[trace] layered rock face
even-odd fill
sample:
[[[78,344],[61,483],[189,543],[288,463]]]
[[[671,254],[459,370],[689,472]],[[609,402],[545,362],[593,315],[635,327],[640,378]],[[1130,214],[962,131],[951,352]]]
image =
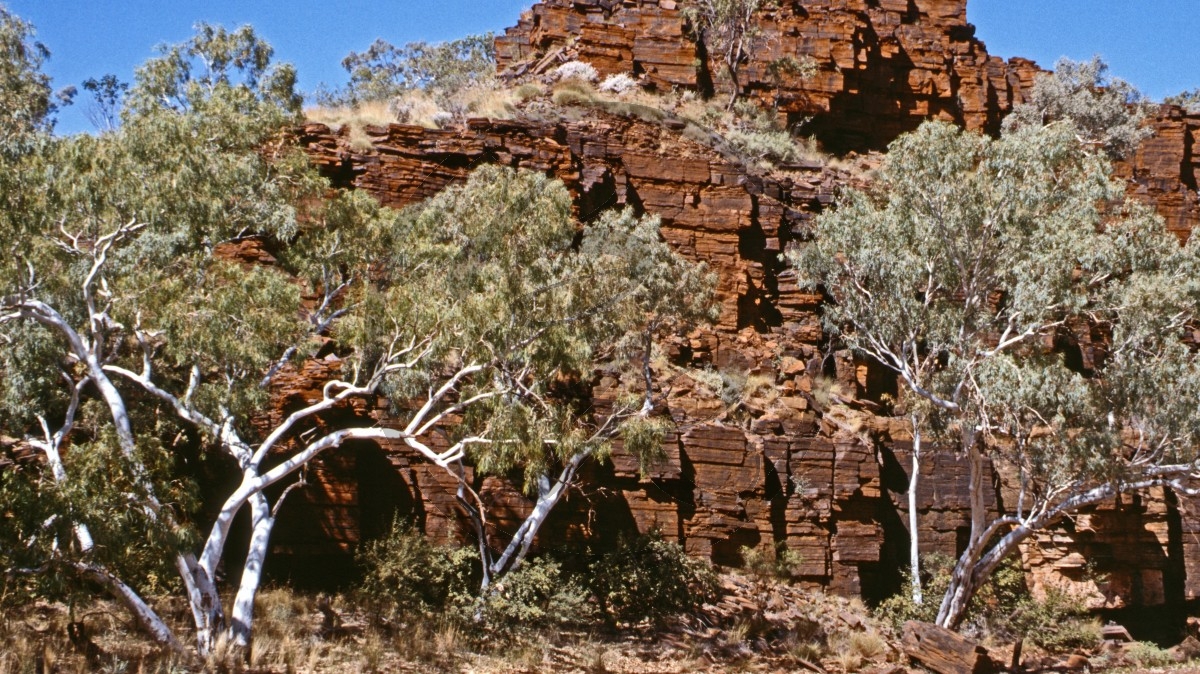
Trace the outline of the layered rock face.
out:
[[[1179,106],[1162,106],[1148,125],[1155,134],[1144,141],[1135,155],[1127,164],[1117,166],[1118,174],[1131,180],[1130,193],[1153,205],[1166,222],[1167,228],[1185,239],[1200,222],[1200,200],[1197,189],[1200,178],[1200,113],[1188,114]]]
[[[853,175],[820,164],[761,174],[685,133],[681,119],[647,120],[589,111],[585,119],[554,121],[471,121],[464,130],[429,130],[411,126],[367,127],[374,149],[355,153],[345,135],[313,123],[298,131],[297,140],[338,188],[366,190],[388,205],[403,206],[430,197],[486,162],[537,170],[563,180],[574,196],[577,214],[585,223],[607,208],[629,207],[662,217],[662,234],[683,256],[707,262],[719,275],[720,317],[716,325],[665,345],[674,361],[694,367],[658,382],[678,431],[667,440],[668,461],[643,477],[631,457],[618,451],[610,464],[595,466],[543,530],[543,545],[656,529],[683,542],[692,554],[737,564],[739,547],[784,545],[801,553],[805,583],[875,599],[897,588],[907,559],[906,500],[909,435],[904,421],[874,415],[880,395],[897,392],[894,380],[843,353],[828,353],[818,317],[820,297],[800,291],[778,256]],[[962,0],[893,1],[791,2],[762,16],[762,54],[743,68],[749,92],[789,114],[811,115],[827,142],[847,148],[880,147],[929,116],[954,120],[972,129],[993,130],[1037,70],[1031,62],[990,58],[972,35]],[[1026,545],[1023,556],[1038,588],[1057,586],[1086,592],[1095,607],[1150,605],[1200,597],[1200,519],[1191,500],[1163,492],[1123,497]],[[347,553],[361,540],[378,534],[396,512],[414,518],[427,534],[445,542],[470,531],[446,477],[400,448],[366,445],[339,450],[314,470],[306,501],[293,497],[306,516],[280,518],[276,552],[298,556]],[[543,67],[567,47],[605,73],[634,72],[661,88],[703,86],[704,73],[678,7],[670,0],[552,0],[535,6],[497,45],[503,67],[515,72]],[[1200,118],[1166,106],[1153,123],[1156,133],[1123,171],[1135,193],[1156,205],[1171,229],[1185,236],[1200,220],[1196,196]],[[924,461],[918,497],[924,551],[956,554],[969,526],[966,466],[948,451]],[[499,540],[531,506],[505,479],[479,478]],[[775,83],[766,64],[788,54],[815,57],[822,73],[812,81]],[[324,363],[311,362],[275,393],[281,409],[320,387]],[[618,382],[601,378],[594,389],[598,408],[614,397]],[[989,503],[999,511],[1008,500],[1002,478]],[[346,411],[386,421],[381,408]]]
[[[1040,70],[1026,59],[1008,61],[989,56],[966,19],[966,0],[795,0],[764,9],[738,74],[743,93],[777,110],[789,124],[813,116],[804,132],[813,133],[832,151],[882,149],[900,133],[915,129],[925,118],[952,121],[972,130],[998,131],[1000,122]],[[699,49],[677,0],[552,0],[536,5],[496,42],[500,71],[522,72],[537,66],[541,59],[572,42],[572,55],[595,66],[602,74],[631,73],[666,91],[674,87],[701,89],[724,77],[723,64]],[[802,79],[773,66],[788,58],[813,61],[817,75]]]

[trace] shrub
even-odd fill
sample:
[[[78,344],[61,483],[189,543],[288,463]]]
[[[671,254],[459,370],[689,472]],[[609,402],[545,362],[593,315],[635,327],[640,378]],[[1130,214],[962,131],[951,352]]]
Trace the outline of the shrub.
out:
[[[1086,608],[1074,597],[1066,593],[1052,590],[1041,600],[1034,598],[1027,589],[1022,568],[1016,560],[1010,559],[999,567],[973,600],[964,623],[966,629],[982,634],[992,634],[1005,639],[1023,637],[1052,653],[1096,646],[1100,640],[1099,624],[1088,617]],[[922,583],[925,600],[920,606],[911,601],[908,577],[902,582],[904,590],[882,602],[876,610],[877,616],[893,625],[898,630],[906,620],[935,621],[941,599],[949,585],[954,560],[946,555],[928,554],[922,561]]]
[[[769,160],[781,162],[793,162],[803,158],[804,153],[787,131],[745,131],[735,130],[727,133],[727,140],[746,155],[756,160]]]
[[[528,561],[496,583],[478,604],[461,606],[460,610],[469,609],[481,617],[485,630],[493,636],[510,636],[525,632],[551,628],[576,627],[589,624],[597,618],[596,607],[590,601],[590,593],[580,580],[564,574],[558,562],[544,557]]]
[[[717,575],[709,563],[688,557],[680,545],[663,539],[660,533],[653,532],[632,539],[622,538],[614,549],[604,554],[592,564],[590,576],[591,588],[606,615],[612,619],[633,622],[649,619],[659,621],[669,616],[692,610],[716,597],[718,586]]]
[[[731,407],[743,402],[748,379],[748,373],[739,370],[729,369],[714,369],[710,367],[689,370],[688,375],[695,381],[712,393],[718,396],[726,406]]]
[[[618,73],[607,77],[599,86],[599,91],[616,94],[621,94],[635,89],[638,85],[637,81],[626,73]]]
[[[595,82],[599,76],[597,71],[591,64],[577,60],[564,63],[556,68],[550,73],[555,81],[576,80],[587,82]]]
[[[1161,648],[1154,644],[1146,642],[1135,642],[1125,653],[1126,658],[1138,666],[1143,668],[1167,666],[1174,663],[1174,659],[1169,651]]]
[[[396,523],[388,535],[365,546],[359,555],[358,561],[363,571],[363,579],[358,591],[365,604],[380,612],[402,615],[422,615],[441,611],[471,595],[478,583],[474,577],[477,561],[474,551],[464,548],[438,547],[430,544],[426,538],[407,524]]]
[[[744,570],[761,585],[765,585],[775,581],[789,581],[798,576],[803,559],[800,554],[787,548],[785,544],[779,543],[771,552],[759,548],[743,547],[740,551]]]

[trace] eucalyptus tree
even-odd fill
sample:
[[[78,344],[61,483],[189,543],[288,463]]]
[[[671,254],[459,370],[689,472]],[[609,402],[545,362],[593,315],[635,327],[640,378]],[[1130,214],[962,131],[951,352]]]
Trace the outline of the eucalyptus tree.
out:
[[[1108,75],[1108,66],[1098,55],[1087,61],[1074,61],[1064,57],[1057,61],[1054,72],[1037,76],[1025,102],[1018,104],[1004,122],[1004,128],[1010,130],[1024,126],[1042,126],[1055,121],[1070,120],[1075,127],[1080,142],[1092,148],[1099,149],[1115,160],[1127,158],[1135,152],[1140,143],[1153,132],[1144,125],[1146,114],[1146,101],[1144,96],[1128,82]]]
[[[253,530],[231,613],[230,636],[235,644],[249,644],[254,600],[273,527],[286,497],[304,482],[293,480],[271,504],[263,490],[289,479],[320,454],[351,440],[400,441],[449,473],[458,485],[458,498],[475,523],[486,591],[490,579],[519,567],[547,515],[569,487],[583,461],[605,451],[622,427],[650,411],[629,405],[598,416],[589,406],[588,382],[595,365],[630,333],[654,333],[667,325],[702,319],[711,311],[713,280],[701,267],[684,262],[660,241],[657,219],[610,214],[580,236],[566,188],[540,174],[484,166],[465,183],[402,213],[390,213],[358,194],[341,195],[303,225],[280,254],[279,265],[318,291],[319,301],[303,322],[294,284],[274,269],[241,270],[224,262],[191,271],[167,270],[132,304],[141,370],[118,363],[105,367],[161,401],[237,461],[242,481],[225,499],[192,573],[213,578],[238,511],[249,505]],[[342,377],[324,382],[321,395],[266,430],[255,433],[251,421],[273,376],[297,355],[314,352],[305,340],[316,335],[335,338]],[[521,469],[537,500],[531,513],[503,550],[495,550],[484,505],[466,466],[486,474]],[[384,395],[393,402],[386,426],[369,416],[343,427],[326,427],[319,415],[358,398],[370,401]],[[212,608],[199,625],[202,634],[225,621],[219,598],[201,597],[198,606]],[[668,303],[651,294],[668,290],[691,298]]]
[[[352,440],[404,443],[456,477],[462,502],[475,519],[487,579],[518,567],[546,516],[588,458],[604,452],[626,423],[650,416],[651,389],[604,415],[591,409],[589,383],[597,363],[646,370],[619,353],[631,334],[652,335],[706,316],[711,309],[712,276],[675,256],[658,237],[658,220],[611,213],[581,232],[563,184],[535,174],[487,167],[425,206],[394,213],[358,192],[333,193],[281,133],[299,111],[292,68],[272,65],[270,48],[246,27],[233,32],[201,24],[194,39],[165,50],[137,71],[120,127],[98,137],[47,138],[31,130],[35,145],[6,164],[2,227],[11,252],[0,268],[3,428],[44,452],[46,471],[33,464],[7,475],[0,494],[19,516],[0,552],[39,579],[47,568],[102,582],[160,642],[183,648],[137,588],[162,589],[163,559],[172,557],[193,614],[198,651],[206,655],[223,635],[238,646],[250,643],[254,600],[275,522],[288,496],[305,485],[296,475],[320,454]],[[482,502],[468,477],[467,462],[480,471],[522,469],[538,501],[529,520],[500,554],[494,554]],[[212,526],[198,518],[180,466],[194,440],[236,468],[241,480],[223,500]],[[263,409],[278,375],[324,349],[334,373],[316,396],[276,420]],[[231,606],[218,593],[217,575],[237,513],[250,509],[250,541]],[[394,413],[386,424],[366,414],[333,426],[327,413],[390,398]],[[270,264],[238,258],[246,246],[274,251]],[[265,491],[274,484],[285,487],[272,501]]]
[[[1179,93],[1165,98],[1164,103],[1181,106],[1190,114],[1195,114],[1200,113],[1200,88],[1196,88],[1191,90],[1185,91]]]
[[[486,591],[492,580],[517,568],[527,555],[542,524],[573,483],[578,470],[589,458],[605,456],[619,435],[629,450],[648,462],[661,452],[663,425],[651,418],[655,407],[650,355],[656,337],[715,318],[715,277],[701,264],[693,264],[676,255],[660,237],[657,217],[635,217],[630,210],[606,213],[580,233],[570,214],[572,200],[563,186],[537,175],[483,167],[463,187],[448,189],[419,210],[419,230],[437,242],[437,250],[454,257],[435,265],[438,289],[420,289],[421,297],[447,296],[463,315],[457,322],[454,353],[487,364],[487,380],[505,393],[467,412],[455,435],[461,451],[435,455],[418,436],[405,437],[405,442],[450,472],[459,484],[459,500],[474,521],[482,564],[482,590]],[[501,549],[492,547],[486,522],[487,509],[467,478],[462,459],[467,458],[483,473],[504,474],[520,468],[526,490],[534,497],[533,509]],[[593,371],[602,364],[623,372],[642,385],[631,384],[613,409],[599,415],[590,403]],[[444,317],[455,315],[449,307],[439,313]]]
[[[1197,246],[1180,247],[1148,208],[1126,200],[1103,152],[1096,152],[1069,119],[1045,125],[1022,125],[994,140],[941,123],[928,123],[893,143],[876,184],[870,191],[846,190],[836,208],[818,218],[810,240],[787,254],[803,281],[830,294],[823,318],[828,334],[897,373],[907,396],[941,417],[945,432],[969,467],[970,534],[938,611],[938,624],[957,627],[973,595],[1000,562],[1028,538],[1070,514],[1132,489],[1177,482],[1198,473],[1194,445],[1200,419],[1192,403],[1200,378],[1195,358],[1181,343],[1183,328],[1195,312]],[[1051,349],[1081,323],[1111,337],[1085,368]],[[1016,482],[1018,497],[999,517],[989,514],[985,496],[994,480],[986,471],[988,460]]]
[[[49,76],[40,69],[49,55],[49,49],[34,40],[35,32],[32,25],[0,5],[0,119],[4,120],[0,132],[0,141],[7,146],[17,139],[26,138],[35,132],[47,130],[52,122],[51,114],[54,109],[53,94]]]
[[[42,450],[59,489],[99,492],[123,484],[120,500],[107,505],[142,514],[144,527],[166,531],[199,624],[209,622],[202,609],[217,595],[212,573],[200,573],[195,557],[187,551],[187,514],[161,497],[171,486],[154,467],[161,428],[138,428],[148,420],[118,386],[116,368],[134,335],[141,335],[141,311],[150,306],[157,285],[172,276],[211,270],[216,277],[232,268],[212,258],[219,243],[253,232],[286,237],[296,224],[295,202],[319,186],[315,180],[302,181],[296,157],[269,158],[260,148],[287,122],[295,119],[294,73],[288,66],[268,68],[270,49],[247,28],[234,33],[201,25],[197,37],[149,62],[139,73],[123,128],[100,137],[51,138],[31,124],[27,152],[8,158],[4,171],[2,224],[9,253],[0,269],[0,318],[9,354],[36,354],[36,359],[5,358],[5,424]],[[162,620],[114,570],[126,561],[114,558],[109,569],[95,549],[111,552],[127,542],[138,548],[137,537],[93,546],[89,529],[105,529],[103,512],[74,510],[77,543],[71,557],[64,546],[52,546],[50,561],[96,579],[127,604],[144,628],[166,644],[179,645]],[[242,289],[276,311],[299,307],[295,290],[279,281]],[[70,475],[71,467],[108,452],[114,457],[112,480],[86,486]],[[204,73],[192,76],[193,60],[209,64]],[[257,353],[234,349],[246,365]],[[45,87],[32,87],[41,101]],[[71,460],[61,455],[70,446]]]
[[[111,131],[119,125],[119,119],[124,97],[129,87],[128,83],[122,82],[114,74],[107,74],[98,79],[90,78],[82,82],[83,89],[91,94],[92,98],[86,110],[87,117],[94,127],[100,132]]]
[[[341,61],[350,81],[340,90],[318,92],[317,99],[323,105],[354,106],[373,101],[387,101],[407,91],[421,89],[442,92],[452,92],[489,81],[494,77],[496,68],[494,38],[491,33],[483,33],[435,44],[419,41],[397,47],[379,38],[363,52],[351,52]]]
[[[731,84],[731,96],[727,106],[731,108],[741,93],[738,69],[749,56],[759,32],[756,15],[760,9],[773,4],[773,0],[694,0],[683,8],[684,14],[708,48],[721,59]]]

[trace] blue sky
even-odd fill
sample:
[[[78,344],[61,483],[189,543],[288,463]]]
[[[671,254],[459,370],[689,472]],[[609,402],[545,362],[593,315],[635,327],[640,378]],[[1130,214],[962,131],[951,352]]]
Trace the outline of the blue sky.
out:
[[[320,83],[341,84],[346,79],[339,62],[350,50],[362,50],[379,36],[397,45],[420,39],[438,41],[513,25],[530,0],[253,0],[2,0],[12,11],[35,24],[39,39],[54,53],[47,67],[57,86],[80,83],[85,79],[111,73],[130,81],[134,68],[152,54],[155,44],[186,40],[194,23],[201,20],[233,26],[250,23],[276,47],[277,57],[297,65],[303,89],[310,90]],[[992,54],[1004,57],[1025,56],[1049,68],[1060,55],[1082,60],[1098,52],[1110,63],[1112,73],[1128,80],[1155,98],[1200,86],[1200,6],[1193,0],[970,0],[968,17]],[[60,115],[59,131],[67,133],[91,129],[80,104]]]

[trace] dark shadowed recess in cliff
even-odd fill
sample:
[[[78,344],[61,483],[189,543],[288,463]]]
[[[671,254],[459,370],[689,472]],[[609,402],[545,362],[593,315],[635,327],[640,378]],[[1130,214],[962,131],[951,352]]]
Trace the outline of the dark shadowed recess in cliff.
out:
[[[816,137],[825,151],[839,156],[851,152],[884,151],[891,142],[901,134],[915,130],[924,119],[915,112],[922,101],[920,95],[912,93],[897,97],[896,92],[906,90],[909,76],[917,67],[902,48],[885,59],[881,52],[881,41],[872,24],[866,23],[854,32],[855,49],[866,57],[866,67],[841,71],[846,81],[843,90],[830,99],[828,112],[817,115],[801,130]],[[961,113],[956,106],[941,105],[935,100],[928,100],[930,115],[939,112],[932,107],[944,108],[961,124]]]
[[[755,206],[752,215],[752,224],[739,232],[738,252],[742,258],[750,260],[762,260],[763,272],[761,281],[756,283],[753,279],[746,278],[747,290],[738,298],[738,329],[753,327],[760,332],[766,332],[783,324],[783,316],[778,307],[778,276],[785,268],[777,251],[767,251],[768,239],[760,224],[757,212],[757,197],[752,197]]]
[[[349,443],[325,457],[309,479],[310,485],[293,491],[282,509],[273,538],[272,554],[268,556],[264,569],[267,580],[306,589],[330,591],[344,589],[359,577],[353,556],[361,546],[387,535],[394,522],[407,523],[422,531],[422,502],[384,451],[373,442],[360,441]],[[329,480],[318,474],[326,471],[331,474]],[[340,477],[352,474],[352,483]]]

